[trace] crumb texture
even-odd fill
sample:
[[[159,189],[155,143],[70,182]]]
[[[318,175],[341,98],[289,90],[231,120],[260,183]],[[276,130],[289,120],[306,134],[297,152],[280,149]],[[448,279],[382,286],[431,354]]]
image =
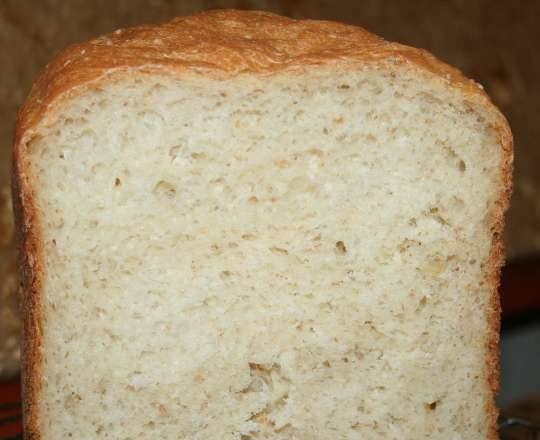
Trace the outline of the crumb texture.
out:
[[[48,118],[27,147],[42,217],[45,256],[42,393],[39,401],[43,439],[95,438],[117,440],[153,439],[234,440],[350,440],[486,439],[490,426],[484,410],[490,396],[485,375],[490,289],[486,279],[494,207],[502,192],[501,149],[489,115],[465,100],[463,94],[428,76],[423,80],[404,69],[397,78],[369,68],[338,73],[320,67],[308,69],[304,74],[244,75],[222,80],[187,76],[180,80],[155,74],[140,75],[98,87],[65,104],[57,118]]]

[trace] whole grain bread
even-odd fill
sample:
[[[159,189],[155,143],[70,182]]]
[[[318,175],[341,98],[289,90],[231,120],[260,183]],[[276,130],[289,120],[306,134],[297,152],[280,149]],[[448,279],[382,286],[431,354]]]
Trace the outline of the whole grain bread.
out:
[[[495,397],[498,381],[498,279],[502,256],[500,236],[511,187],[512,137],[506,121],[478,85],[424,51],[385,41],[361,29],[325,21],[298,21],[262,12],[212,11],[158,25],[128,29],[70,48],[58,55],[37,80],[19,115],[14,150],[14,189],[24,289],[24,343],[23,352],[25,427],[29,439],[91,438],[296,439],[496,439]]]

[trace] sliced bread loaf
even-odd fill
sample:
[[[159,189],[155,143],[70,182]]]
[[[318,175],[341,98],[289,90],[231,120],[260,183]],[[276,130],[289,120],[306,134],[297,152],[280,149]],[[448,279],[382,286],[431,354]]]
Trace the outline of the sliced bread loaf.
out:
[[[159,25],[124,30],[66,50],[52,62],[37,81],[20,113],[14,150],[14,192],[17,203],[24,286],[24,388],[26,433],[29,439],[334,440],[496,439],[497,350],[499,315],[497,288],[501,254],[500,235],[510,189],[512,139],[506,121],[477,85],[423,51],[387,42],[358,28],[330,22],[293,20],[259,12],[213,11]]]

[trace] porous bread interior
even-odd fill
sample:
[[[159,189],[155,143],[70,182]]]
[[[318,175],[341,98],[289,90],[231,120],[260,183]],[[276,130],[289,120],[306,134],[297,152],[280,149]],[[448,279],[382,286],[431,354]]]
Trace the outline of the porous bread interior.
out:
[[[42,440],[75,438],[240,440],[261,439],[439,439],[466,440],[487,438],[489,426],[485,403],[492,397],[487,385],[486,366],[490,288],[486,280],[486,264],[491,243],[492,209],[502,187],[500,172],[502,152],[488,116],[440,80],[404,71],[397,76],[367,68],[341,71],[312,68],[302,74],[244,75],[229,79],[135,75],[105,82],[68,103],[28,146],[43,231],[44,252],[42,388],[38,399]]]

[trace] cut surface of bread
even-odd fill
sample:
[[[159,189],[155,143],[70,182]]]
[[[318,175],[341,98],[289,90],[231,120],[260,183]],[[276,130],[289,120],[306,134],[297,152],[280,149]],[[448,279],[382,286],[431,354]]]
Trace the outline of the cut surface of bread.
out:
[[[117,439],[283,440],[350,439],[441,439],[464,440],[496,438],[493,396],[497,385],[498,269],[501,260],[498,238],[509,189],[511,139],[506,122],[477,88],[430,58],[424,67],[415,59],[426,54],[401,55],[396,44],[394,60],[383,42],[356,29],[332,23],[298,22],[262,13],[213,12],[154,28],[150,27],[76,48],[80,65],[64,73],[62,56],[48,72],[50,86],[38,83],[21,117],[15,150],[15,176],[26,285],[25,382],[26,427],[31,438],[47,440],[76,438]],[[160,42],[181,34],[186,41],[191,22],[223,38],[224,60],[192,29],[193,46],[178,45],[178,61],[161,59]],[[280,45],[268,31],[272,22],[287,40],[289,61],[267,53]],[[340,57],[323,47],[350,39],[362,50]],[[121,56],[127,46],[148,60],[132,65]],[[99,59],[94,46],[101,44],[103,51],[118,50],[117,61]],[[319,34],[321,53],[306,49],[311,33]],[[197,53],[206,50],[221,68],[205,66]]]

